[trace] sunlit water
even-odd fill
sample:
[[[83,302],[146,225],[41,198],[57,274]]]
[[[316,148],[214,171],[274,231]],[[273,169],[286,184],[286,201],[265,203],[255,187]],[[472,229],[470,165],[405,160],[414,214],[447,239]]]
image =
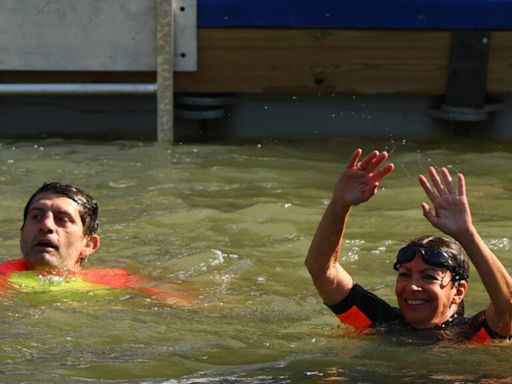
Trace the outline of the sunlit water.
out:
[[[58,141],[0,143],[0,193],[2,261],[18,257],[18,229],[25,200],[46,179],[74,183],[95,194],[100,204],[102,246],[89,262],[89,267],[121,267],[150,278],[157,284],[181,282],[200,299],[192,309],[177,309],[130,291],[88,292],[11,293],[0,298],[0,380],[7,382],[201,383],[205,382],[248,383],[393,382],[471,383],[504,381],[512,372],[512,349],[507,345],[475,346],[439,346],[356,335],[342,327],[318,298],[302,262],[336,178],[355,147],[389,149],[397,170],[387,178],[375,199],[353,210],[341,259],[357,281],[394,303],[393,288],[395,275],[391,267],[395,252],[405,240],[434,231],[422,217],[419,203],[425,199],[416,177],[430,165],[450,167],[466,174],[474,219],[485,239],[510,270],[512,266],[510,225],[512,217],[512,145],[460,139],[450,142],[426,143],[381,141],[376,143],[341,140],[312,143],[279,143],[174,145],[125,142],[101,144]],[[485,307],[488,299],[476,275],[472,276],[466,307],[469,315]]]

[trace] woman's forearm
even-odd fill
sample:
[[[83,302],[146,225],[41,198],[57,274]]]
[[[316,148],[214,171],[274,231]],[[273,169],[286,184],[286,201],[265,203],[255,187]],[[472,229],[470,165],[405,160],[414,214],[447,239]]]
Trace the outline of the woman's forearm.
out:
[[[463,246],[466,251],[490,297],[491,303],[487,310],[488,320],[490,326],[497,332],[505,336],[512,334],[512,278],[505,267],[494,253],[490,250],[474,227],[472,227],[467,233],[457,236],[456,240]]]
[[[348,294],[353,284],[351,276],[338,264],[338,257],[341,250],[343,239],[343,235],[351,208],[349,205],[340,202],[333,199],[329,204],[326,209],[319,224],[305,261],[306,266],[320,295],[326,303],[336,303]]]

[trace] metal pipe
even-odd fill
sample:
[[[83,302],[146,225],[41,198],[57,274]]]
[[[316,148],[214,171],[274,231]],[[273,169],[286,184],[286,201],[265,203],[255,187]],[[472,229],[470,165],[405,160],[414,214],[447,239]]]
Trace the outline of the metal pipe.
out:
[[[159,86],[155,83],[65,83],[20,83],[0,84],[0,95],[125,95],[148,94],[156,94]]]

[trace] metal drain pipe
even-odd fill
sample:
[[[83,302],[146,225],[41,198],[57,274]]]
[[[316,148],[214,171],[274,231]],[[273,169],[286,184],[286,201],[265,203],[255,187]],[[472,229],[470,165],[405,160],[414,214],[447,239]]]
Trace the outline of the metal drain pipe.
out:
[[[7,84],[0,84],[0,95],[126,95],[149,94],[156,94],[159,86],[155,83],[100,83],[96,84],[92,83],[14,83]]]

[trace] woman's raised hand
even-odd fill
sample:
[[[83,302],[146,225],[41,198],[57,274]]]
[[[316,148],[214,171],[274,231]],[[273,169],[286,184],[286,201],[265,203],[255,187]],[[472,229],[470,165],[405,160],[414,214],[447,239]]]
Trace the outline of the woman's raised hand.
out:
[[[432,187],[427,178],[422,175],[419,176],[419,181],[430,201],[433,206],[433,211],[427,203],[420,203],[425,217],[433,226],[456,239],[465,234],[472,228],[472,221],[469,206],[466,195],[465,180],[463,174],[457,173],[457,180],[458,188],[455,187],[455,183],[449,172],[446,168],[441,168],[441,178],[433,167],[429,167],[428,171],[433,187]]]
[[[388,157],[387,152],[380,152],[375,150],[365,157],[363,160],[359,161],[362,154],[362,149],[357,149],[353,154],[351,159],[343,171],[335,186],[334,190],[333,197],[343,203],[350,206],[359,204],[368,200],[377,192],[380,181],[391,172],[395,168],[393,164],[382,165]]]

